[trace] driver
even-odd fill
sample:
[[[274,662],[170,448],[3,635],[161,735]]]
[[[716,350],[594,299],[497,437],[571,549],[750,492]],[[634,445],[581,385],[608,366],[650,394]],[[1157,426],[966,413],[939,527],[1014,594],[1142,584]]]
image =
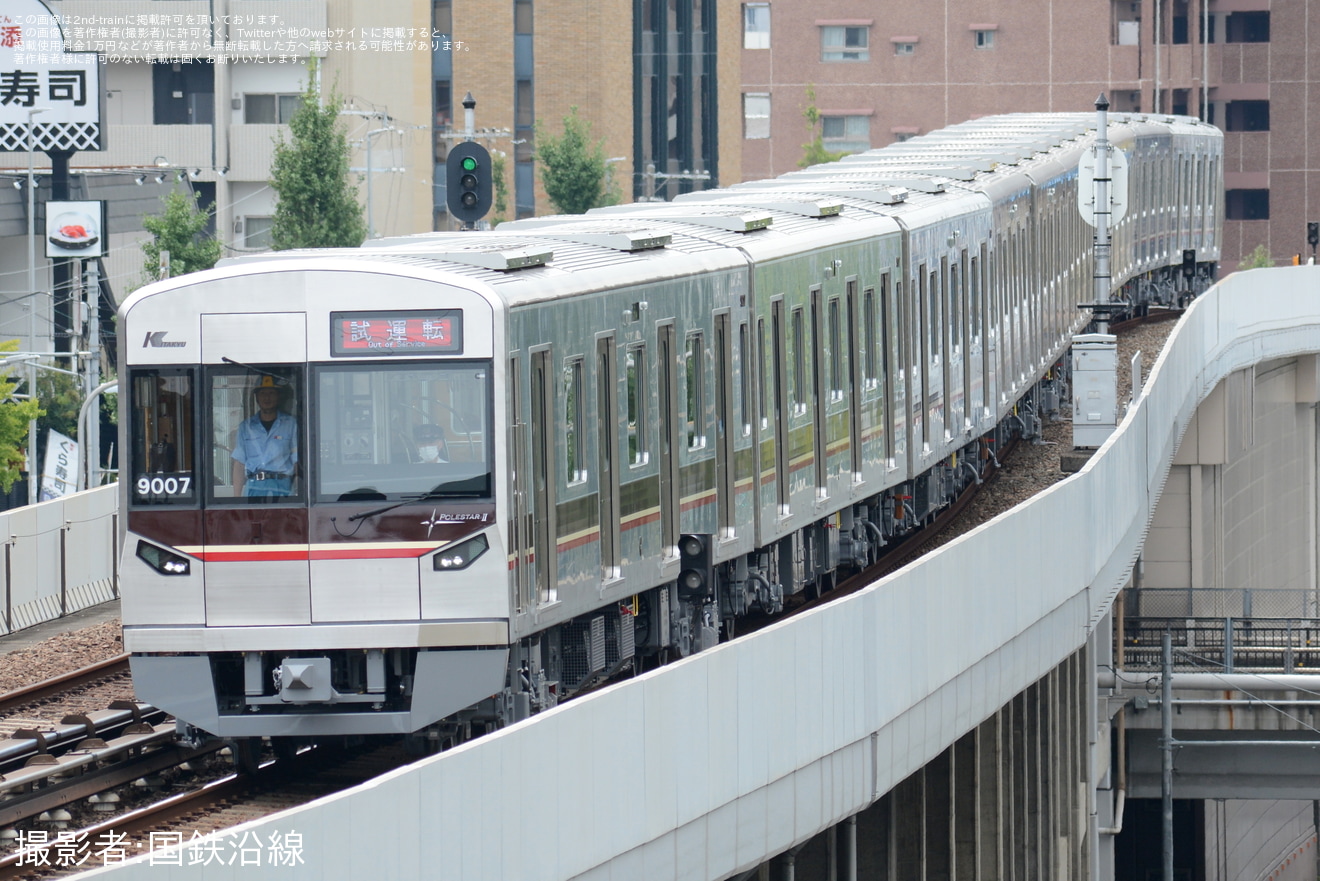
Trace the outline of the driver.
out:
[[[288,389],[287,381],[271,375],[264,375],[252,393],[258,411],[241,423],[237,430],[232,456],[233,461],[232,476],[236,494],[252,498],[286,497],[293,495],[292,484],[297,468],[298,425],[295,419],[280,408],[284,392]]]

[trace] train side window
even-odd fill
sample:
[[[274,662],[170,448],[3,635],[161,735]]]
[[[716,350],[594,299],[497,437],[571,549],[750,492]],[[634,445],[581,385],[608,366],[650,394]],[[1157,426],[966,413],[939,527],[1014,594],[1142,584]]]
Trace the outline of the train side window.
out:
[[[793,412],[799,414],[806,411],[805,390],[806,377],[805,358],[806,343],[803,310],[799,307],[792,311],[792,328],[793,362],[792,379],[789,397]]]
[[[569,359],[565,365],[564,384],[564,403],[563,424],[565,443],[565,452],[566,480],[569,485],[579,484],[587,480],[583,442],[585,425],[583,419],[583,360],[580,356]]]
[[[862,336],[864,348],[863,359],[864,379],[864,387],[868,389],[874,389],[878,383],[877,348],[877,319],[875,303],[875,292],[873,288],[866,288],[863,293],[863,319]]]
[[[703,335],[699,333],[688,334],[686,342],[685,363],[686,407],[686,430],[689,449],[700,449],[706,445],[705,424],[705,393],[703,347]]]
[[[759,382],[758,387],[758,414],[761,430],[768,429],[768,419],[769,415],[767,394],[771,384],[767,374],[767,360],[766,356],[767,348],[765,319],[760,317],[757,321],[757,365]]]
[[[646,443],[646,421],[647,379],[645,365],[645,344],[629,345],[625,353],[625,367],[627,382],[627,428],[628,460],[631,466],[638,466],[646,464],[649,458]]]
[[[176,369],[136,369],[131,372],[131,473],[133,505],[191,505],[197,502],[197,477],[194,465],[194,377],[191,370]],[[69,474],[69,482],[76,481],[76,475]]]
[[[740,413],[743,437],[750,437],[752,430],[752,399],[750,343],[749,332],[747,322],[739,323],[739,374]]]
[[[831,399],[837,401],[843,398],[842,340],[841,336],[840,305],[838,297],[833,297],[828,302],[828,313],[830,350],[828,360],[830,373],[829,378],[829,386]]]

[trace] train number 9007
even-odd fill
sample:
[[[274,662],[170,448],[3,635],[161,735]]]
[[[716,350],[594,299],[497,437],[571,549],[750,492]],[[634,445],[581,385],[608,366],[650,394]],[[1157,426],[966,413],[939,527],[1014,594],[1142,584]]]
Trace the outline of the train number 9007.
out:
[[[147,498],[156,499],[186,497],[191,496],[191,489],[193,478],[190,473],[157,473],[139,475],[135,483],[136,492],[139,498]]]

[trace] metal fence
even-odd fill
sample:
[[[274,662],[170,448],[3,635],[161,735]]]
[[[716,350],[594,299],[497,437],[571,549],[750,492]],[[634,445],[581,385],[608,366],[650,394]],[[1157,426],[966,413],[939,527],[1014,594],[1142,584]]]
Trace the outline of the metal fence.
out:
[[[1121,655],[1123,668],[1129,670],[1158,670],[1161,665],[1162,635],[1170,631],[1174,652],[1174,670],[1180,672],[1270,672],[1275,673],[1320,672],[1320,617],[1277,618],[1228,616],[1175,618],[1124,617]]]
[[[0,588],[0,635],[20,630],[117,597],[118,553],[118,487],[112,484],[58,499],[0,513],[0,544],[3,548],[3,579]]]
[[[1320,617],[1320,591],[1313,589],[1206,588],[1139,588],[1124,591],[1125,614],[1130,617],[1161,618],[1205,617],[1272,618],[1301,618]]]

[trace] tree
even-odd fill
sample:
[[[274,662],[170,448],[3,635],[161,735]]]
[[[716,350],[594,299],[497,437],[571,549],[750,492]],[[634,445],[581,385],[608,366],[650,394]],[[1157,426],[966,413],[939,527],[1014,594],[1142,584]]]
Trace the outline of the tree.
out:
[[[160,214],[143,217],[143,226],[153,237],[140,245],[144,255],[143,271],[145,279],[158,279],[161,251],[168,251],[170,262],[169,276],[176,276],[212,268],[222,254],[222,243],[205,231],[209,218],[207,212],[200,210],[197,203],[198,194],[174,188],[162,200],[164,209]]]
[[[45,414],[37,400],[31,398],[22,401],[14,400],[13,394],[17,381],[5,371],[0,373],[0,445],[0,490],[8,493],[21,475],[26,463],[25,449],[27,442],[29,423]],[[0,354],[18,352],[18,340],[11,340],[0,344]],[[33,450],[32,459],[35,467],[36,454]],[[37,479],[35,474],[29,479]]]
[[[497,150],[491,152],[491,168],[493,192],[493,215],[491,219],[491,227],[496,226],[507,219],[505,215],[508,209],[508,189],[506,175],[506,154],[502,151]]]
[[[537,125],[535,134],[537,147],[534,159],[541,164],[540,175],[548,197],[558,212],[566,214],[578,214],[612,203],[610,168],[605,156],[603,138],[591,145],[590,140],[591,122],[580,119],[575,105],[564,119],[564,133],[560,136],[551,135]]]
[[[1245,270],[1257,268],[1266,268],[1274,266],[1274,261],[1268,248],[1265,244],[1260,244],[1240,261],[1237,268],[1240,270]]]
[[[356,247],[366,239],[367,231],[354,185],[349,182],[349,147],[346,133],[338,118],[339,96],[333,91],[325,107],[320,106],[316,90],[310,84],[289,124],[292,141],[286,142],[281,134],[277,139],[271,173],[271,185],[278,195],[271,231],[272,247],[276,250],[299,248]]]
[[[807,123],[808,134],[811,139],[808,143],[803,145],[804,155],[797,165],[804,168],[814,165],[836,161],[846,153],[830,151],[824,147],[820,113],[816,105],[816,96],[813,85],[808,84],[806,95],[808,103],[802,114]]]

